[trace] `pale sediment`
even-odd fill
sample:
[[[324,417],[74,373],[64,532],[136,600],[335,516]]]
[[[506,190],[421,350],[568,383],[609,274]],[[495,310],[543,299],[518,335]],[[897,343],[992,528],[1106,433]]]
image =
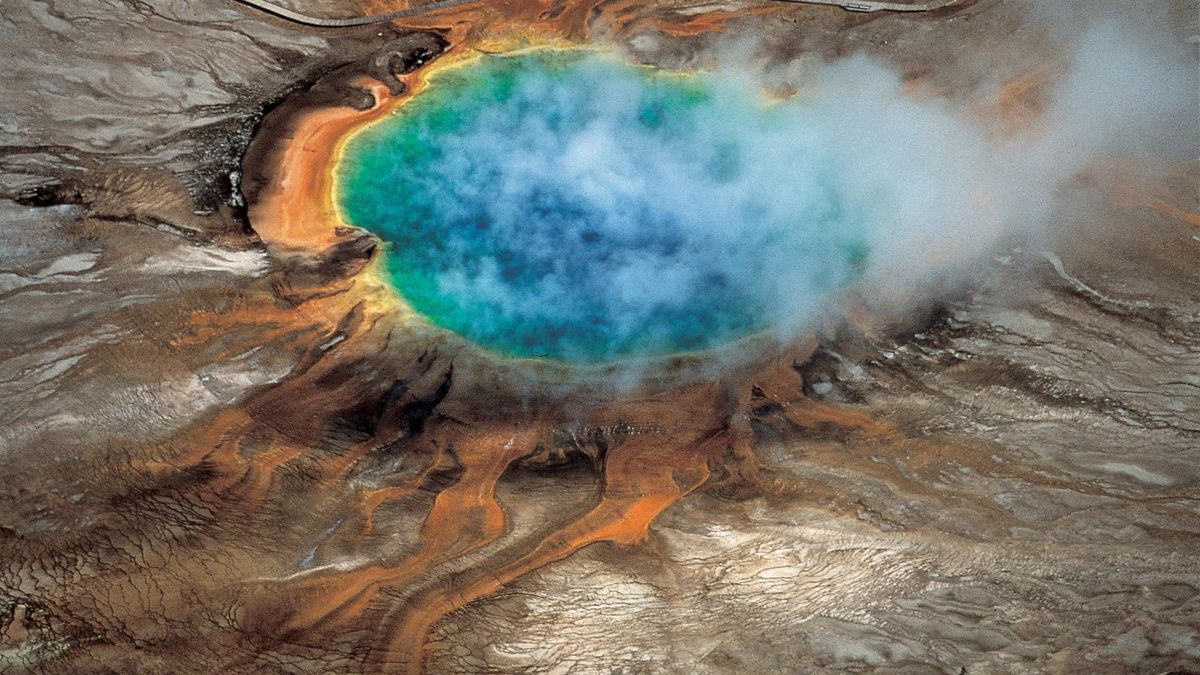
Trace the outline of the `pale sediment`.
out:
[[[78,179],[31,206],[0,200],[0,622],[0,664],[18,672],[357,672],[388,669],[439,672],[546,672],[570,668],[719,672],[887,669],[950,672],[1186,672],[1200,668],[1200,576],[1192,559],[1200,543],[1200,332],[1196,289],[1195,168],[1160,173],[1096,216],[1114,222],[1102,248],[1093,228],[1047,257],[1008,252],[976,287],[898,325],[863,317],[804,344],[773,345],[736,366],[637,388],[554,387],[526,372],[535,365],[479,358],[451,337],[397,320],[387,289],[369,279],[374,241],[337,229],[327,182],[340,139],[417,85],[416,72],[361,81],[364,60],[405,33],[325,36],[254,18],[221,2],[189,3],[186,10],[58,1],[3,8],[10,95],[0,99],[10,146],[0,160],[3,183],[25,187]],[[523,25],[573,39],[606,36],[646,61],[678,67],[707,62],[697,30],[752,28],[775,60],[843,53],[867,45],[930,91],[966,92],[982,81],[1000,90],[1054,50],[1012,3],[984,0],[933,16],[850,17],[835,9],[731,3],[697,9],[668,3],[477,3],[408,22],[442,29],[452,45],[488,46]],[[350,61],[353,67],[292,111],[268,116],[246,161],[245,193],[266,247],[179,233],[205,220],[202,193],[233,199],[203,148],[237,144],[226,134],[302,79],[307,86]],[[131,43],[160,55],[115,96]],[[81,39],[85,22],[93,33],[131,31],[129,41]],[[111,179],[113,162],[153,173]],[[40,94],[43,106],[23,105],[23,86]],[[112,195],[146,194],[134,210]],[[223,223],[244,223],[231,205]]]

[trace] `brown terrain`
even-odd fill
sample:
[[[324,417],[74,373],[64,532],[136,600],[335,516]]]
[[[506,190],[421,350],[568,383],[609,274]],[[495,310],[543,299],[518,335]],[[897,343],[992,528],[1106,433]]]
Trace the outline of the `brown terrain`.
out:
[[[914,97],[940,95],[1004,132],[1037,121],[1040,90],[1056,77],[1057,44],[1020,2],[964,0],[932,13],[868,14],[771,1],[483,0],[388,24],[340,29],[306,28],[227,0],[25,0],[0,6],[0,130],[0,672],[98,673],[553,672],[1200,672],[1200,202],[1197,165],[1109,166],[1090,175],[1105,203],[1064,224],[1045,255],[998,255],[985,279],[898,317],[860,311],[790,345],[747,340],[733,361],[715,365],[696,355],[663,360],[632,389],[612,369],[497,358],[423,322],[398,303],[375,271],[377,239],[340,222],[331,204],[329,168],[345,135],[420,91],[426,71],[472,54],[540,43],[613,42],[645,63],[688,69],[711,62],[716,36],[754,37],[771,65],[865,51],[896,66]],[[385,12],[401,3],[322,0],[303,10],[332,16]],[[1177,3],[1185,24],[1193,5]]]

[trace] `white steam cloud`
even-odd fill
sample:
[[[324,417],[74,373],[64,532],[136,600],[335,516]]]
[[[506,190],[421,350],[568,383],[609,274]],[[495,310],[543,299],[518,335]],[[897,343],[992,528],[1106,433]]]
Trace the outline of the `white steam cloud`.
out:
[[[860,55],[811,69],[793,82],[803,90],[811,87],[814,104],[840,123],[829,132],[843,186],[854,202],[873,206],[867,221],[872,253],[862,286],[865,299],[880,308],[904,309],[975,278],[982,262],[1004,244],[1041,243],[1055,234],[1074,179],[1091,166],[1116,158],[1136,158],[1152,163],[1196,160],[1200,151],[1200,73],[1194,48],[1172,33],[1164,17],[1143,7],[1105,13],[1109,3],[1063,3],[1034,5],[1031,15],[1054,23],[1069,54],[1062,72],[1046,85],[1039,113],[1019,128],[1004,132],[943,98],[906,95],[899,76],[889,67]]]
[[[486,222],[492,237],[523,253],[521,272],[507,271],[504,251],[478,254],[476,238],[449,236],[438,245],[446,267],[437,276],[439,292],[463,299],[465,323],[448,326],[484,342],[516,327],[567,331],[582,324],[609,326],[608,340],[669,343],[653,326],[685,315],[700,294],[715,303],[742,302],[789,338],[831,308],[842,285],[850,279],[869,305],[901,311],[968,282],[998,247],[1051,237],[1068,185],[1090,165],[1117,156],[1138,156],[1153,162],[1195,160],[1200,149],[1200,92],[1195,51],[1157,21],[1125,11],[1105,17],[1051,16],[1043,10],[1042,19],[1072,22],[1069,56],[1040,97],[1039,111],[1019,128],[1001,132],[958,102],[907,92],[895,70],[861,55],[789,73],[751,73],[733,66],[709,73],[711,98],[688,113],[687,135],[669,141],[632,123],[641,95],[636,79],[612,78],[581,112],[574,91],[534,77],[524,81],[518,99],[536,102],[540,110],[515,127],[510,116],[442,135],[438,168],[418,175],[401,167],[390,172],[359,168],[365,188],[438,195],[438,210],[464,222]],[[426,205],[404,202],[402,217],[348,203],[351,220],[404,244],[399,233]],[[800,91],[792,98],[768,103],[763,92],[785,79]],[[619,244],[592,260],[596,237]],[[499,320],[479,310],[485,305],[498,309]],[[581,343],[558,350],[569,358]],[[694,330],[720,329],[702,322]]]

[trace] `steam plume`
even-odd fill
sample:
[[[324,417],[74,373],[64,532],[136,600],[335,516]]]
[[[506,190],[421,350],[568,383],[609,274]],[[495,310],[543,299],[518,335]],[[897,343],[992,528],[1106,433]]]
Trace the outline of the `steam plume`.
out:
[[[946,99],[905,94],[900,77],[887,66],[861,55],[787,74],[800,93],[784,100],[770,101],[765,91],[779,84],[780,73],[754,74],[732,67],[701,75],[694,85],[663,84],[605,59],[586,59],[565,77],[545,73],[510,78],[503,87],[463,97],[468,80],[440,82],[422,96],[454,99],[462,117],[450,122],[431,114],[402,112],[400,124],[423,126],[422,138],[436,143],[436,162],[415,164],[409,146],[372,132],[359,141],[388,149],[393,161],[350,159],[343,202],[353,221],[396,241],[399,273],[415,265],[433,265],[432,275],[411,289],[432,316],[468,336],[509,350],[591,360],[715,345],[727,337],[769,325],[786,337],[809,329],[848,283],[879,308],[905,308],[970,279],[1002,245],[1045,238],[1052,233],[1065,187],[1091,164],[1121,154],[1156,160],[1196,159],[1200,135],[1196,57],[1158,21],[1116,12],[1077,30],[1065,71],[1045,94],[1041,113],[1022,129],[1002,134]],[[443,233],[413,226],[448,218],[458,224]],[[368,197],[382,192],[395,198],[381,205]]]

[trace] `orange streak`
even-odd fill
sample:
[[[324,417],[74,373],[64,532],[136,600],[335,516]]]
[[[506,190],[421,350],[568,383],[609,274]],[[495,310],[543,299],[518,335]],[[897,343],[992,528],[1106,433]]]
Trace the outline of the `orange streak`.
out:
[[[260,197],[250,208],[248,215],[256,231],[266,241],[287,248],[324,248],[335,242],[334,227],[342,223],[332,196],[333,179],[332,170],[341,147],[353,129],[381,117],[390,110],[388,89],[384,84],[365,79],[356,83],[367,88],[375,98],[376,104],[364,112],[348,107],[335,107],[320,109],[301,117],[282,153],[276,175]]]
[[[1145,207],[1164,215],[1181,221],[1189,224],[1194,227],[1200,228],[1200,213],[1191,212],[1173,205],[1161,199],[1152,196],[1148,196],[1142,199],[1130,202],[1133,205]]]
[[[666,34],[678,37],[690,37],[712,32],[716,32],[726,28],[730,21],[747,16],[759,16],[772,14],[788,9],[787,5],[779,4],[758,6],[736,11],[720,10],[698,15],[681,20],[670,21],[659,18],[652,20],[655,28]]]
[[[680,451],[658,438],[640,438],[628,441],[614,449],[605,466],[606,483],[600,502],[583,517],[543,539],[532,551],[499,568],[481,570],[471,578],[449,590],[440,590],[422,597],[414,610],[405,616],[387,644],[385,661],[388,667],[419,673],[423,666],[425,644],[432,625],[448,614],[478,599],[495,593],[525,574],[562,559],[591,544],[606,541],[621,545],[635,544],[647,539],[651,522],[668,507],[701,485],[710,476],[707,466],[709,455],[725,440],[723,435]]]
[[[455,445],[464,472],[459,480],[439,493],[421,528],[421,551],[394,566],[374,566],[350,572],[325,576],[305,581],[290,604],[294,611],[278,629],[283,633],[305,630],[330,621],[342,622],[358,616],[380,590],[386,587],[403,585],[420,577],[432,567],[477,550],[497,539],[505,531],[506,517],[494,494],[496,484],[509,465],[532,448],[533,431],[525,431],[504,439],[489,434]]]

